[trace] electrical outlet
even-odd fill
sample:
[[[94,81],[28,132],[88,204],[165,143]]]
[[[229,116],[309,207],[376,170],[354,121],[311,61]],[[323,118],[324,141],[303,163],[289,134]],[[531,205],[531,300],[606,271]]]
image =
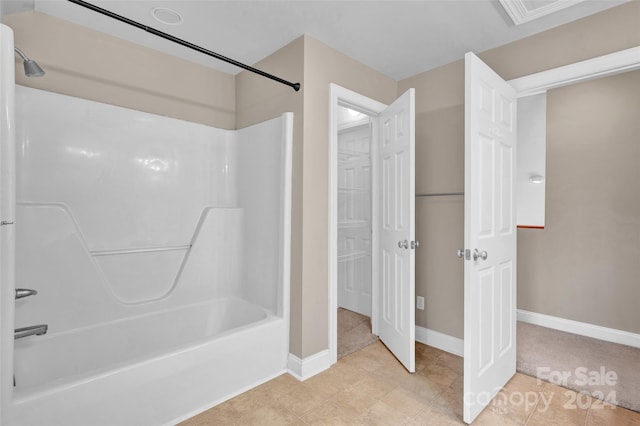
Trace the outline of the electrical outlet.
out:
[[[417,296],[416,308],[420,310],[424,310],[424,297],[420,296]]]

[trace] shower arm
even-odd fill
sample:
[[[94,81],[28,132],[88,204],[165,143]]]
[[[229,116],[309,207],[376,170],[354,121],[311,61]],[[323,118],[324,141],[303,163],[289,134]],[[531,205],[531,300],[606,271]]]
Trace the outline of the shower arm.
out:
[[[123,16],[104,9],[82,0],[67,0],[70,2],[109,17],[138,28],[155,35],[207,55],[241,68],[291,87],[298,92],[300,88],[300,83],[292,83],[281,78],[222,55],[204,48],[161,31],[132,20]]]
[[[14,47],[14,52],[18,54],[22,60],[23,61],[28,61],[29,59],[25,53],[20,49],[18,47]]]

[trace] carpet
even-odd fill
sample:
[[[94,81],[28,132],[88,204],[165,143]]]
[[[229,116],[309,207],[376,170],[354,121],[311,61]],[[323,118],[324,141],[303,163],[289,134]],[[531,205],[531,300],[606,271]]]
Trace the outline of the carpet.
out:
[[[369,317],[353,312],[343,308],[339,308],[337,321],[338,325],[338,339],[337,358],[339,359],[371,344],[377,341],[379,338],[371,333],[371,323]]]
[[[579,392],[586,392],[596,398],[636,411],[640,412],[640,349],[555,330],[526,323],[517,322],[517,371]]]

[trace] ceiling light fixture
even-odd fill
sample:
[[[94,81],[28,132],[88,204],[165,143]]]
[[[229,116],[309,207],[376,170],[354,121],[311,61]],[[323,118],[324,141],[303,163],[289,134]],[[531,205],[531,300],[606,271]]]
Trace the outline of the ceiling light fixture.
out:
[[[183,17],[177,12],[171,9],[163,7],[157,7],[152,9],[151,13],[154,19],[161,23],[169,25],[179,25],[183,23]]]

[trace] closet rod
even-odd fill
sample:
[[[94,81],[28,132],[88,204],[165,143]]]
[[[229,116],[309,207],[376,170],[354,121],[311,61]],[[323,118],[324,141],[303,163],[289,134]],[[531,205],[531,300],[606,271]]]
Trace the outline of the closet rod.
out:
[[[171,35],[112,12],[82,0],[67,0],[70,2],[94,11],[109,17],[138,28],[155,35],[207,55],[270,79],[291,87],[297,92],[300,88],[300,83],[293,83],[256,68],[250,66],[219,54]]]
[[[439,193],[421,194],[417,194],[414,196],[419,197],[424,197],[443,196],[451,196],[464,195],[464,192],[449,192],[447,193]]]

